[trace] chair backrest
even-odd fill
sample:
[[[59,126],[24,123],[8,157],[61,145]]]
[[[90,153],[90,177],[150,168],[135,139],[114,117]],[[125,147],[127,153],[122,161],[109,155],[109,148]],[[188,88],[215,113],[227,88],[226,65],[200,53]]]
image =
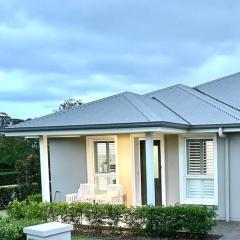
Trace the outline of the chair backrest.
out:
[[[86,183],[88,184],[80,184],[80,186],[78,190],[78,195],[83,196],[93,196],[95,192],[95,184],[90,184]]]
[[[123,195],[124,193],[124,187],[123,185],[115,184],[109,184],[107,187],[107,193],[111,195]]]

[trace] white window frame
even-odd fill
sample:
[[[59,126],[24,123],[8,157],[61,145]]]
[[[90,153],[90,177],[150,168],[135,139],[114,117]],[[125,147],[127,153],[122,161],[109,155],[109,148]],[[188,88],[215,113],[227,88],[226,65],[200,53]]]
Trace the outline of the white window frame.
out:
[[[109,142],[114,142],[115,144],[115,152],[116,170],[116,179],[116,184],[120,183],[119,182],[118,167],[118,162],[117,145],[118,147],[117,140],[117,136],[115,135],[111,135],[107,136],[92,136],[86,137],[87,158],[87,179],[88,183],[95,183],[95,179],[94,178],[96,174],[95,173],[95,162],[94,143],[97,142],[102,142],[100,141]]]
[[[217,135],[215,134],[211,134],[203,135],[205,134],[198,135],[194,134],[194,135],[190,134],[188,135],[179,135],[179,178],[180,200],[180,204],[193,204],[214,205],[218,205],[218,176],[217,157]],[[187,140],[191,140],[192,139],[209,139],[213,140],[214,152],[214,173],[213,178],[214,176],[214,192],[215,194],[213,199],[199,199],[187,198],[186,196],[187,188],[186,190],[187,183],[186,185],[187,175]],[[199,178],[203,179],[203,175]],[[195,177],[198,178],[198,176]],[[208,178],[208,176],[205,177]]]

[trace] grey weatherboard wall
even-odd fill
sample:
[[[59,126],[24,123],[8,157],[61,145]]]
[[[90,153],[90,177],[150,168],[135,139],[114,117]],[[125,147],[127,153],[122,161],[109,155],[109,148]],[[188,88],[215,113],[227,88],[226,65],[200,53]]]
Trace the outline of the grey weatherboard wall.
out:
[[[238,133],[227,134],[229,141],[229,181],[230,205],[229,214],[230,220],[235,221],[240,221],[240,134]],[[218,138],[217,150],[218,172],[218,216],[220,220],[225,220],[226,216],[226,186],[227,180],[225,176],[225,138]]]
[[[229,135],[229,152],[230,172],[230,220],[236,221],[240,221],[240,134],[238,133],[234,133]]]
[[[49,140],[50,172],[51,170],[51,180],[52,200],[54,200],[55,192],[56,194],[55,201],[64,201],[65,199],[64,195],[76,192],[79,187],[80,183],[87,183],[87,171],[86,148],[86,137],[81,137],[79,138],[52,139]]]

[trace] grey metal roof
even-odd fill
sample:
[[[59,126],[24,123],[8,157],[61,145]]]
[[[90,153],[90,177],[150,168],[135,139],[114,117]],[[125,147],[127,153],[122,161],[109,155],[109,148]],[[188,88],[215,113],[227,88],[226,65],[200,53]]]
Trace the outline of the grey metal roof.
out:
[[[232,75],[203,84],[192,88],[179,84],[143,95],[127,92],[122,93],[92,102],[75,108],[54,113],[9,127],[6,131],[39,130],[37,129],[45,130],[79,128],[103,128],[120,126],[124,127],[135,126],[173,126],[181,128],[207,127],[214,127],[220,125],[229,125],[240,126],[240,90],[240,73]]]
[[[22,128],[56,127],[63,126],[72,126],[109,124],[134,123],[161,122],[167,122],[179,124],[185,124],[187,123],[167,108],[156,101],[134,93],[125,92],[123,93],[95,101],[75,108],[55,113],[31,120],[9,127],[9,129]]]
[[[239,110],[240,110],[240,73],[236,73],[231,75],[211,81],[197,86],[194,88],[201,92],[210,96]]]
[[[156,99],[161,102],[192,125],[220,124],[239,123],[240,121],[240,112],[236,111],[230,107],[203,94],[192,88],[179,84],[171,87],[167,88],[161,90],[146,94],[146,96]]]

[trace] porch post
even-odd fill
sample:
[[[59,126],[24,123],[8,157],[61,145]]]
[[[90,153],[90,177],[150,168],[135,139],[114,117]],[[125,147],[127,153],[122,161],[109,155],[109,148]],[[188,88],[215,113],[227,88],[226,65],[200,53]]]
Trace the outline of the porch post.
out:
[[[50,195],[49,176],[49,166],[48,147],[48,141],[47,136],[40,136],[39,138],[40,154],[40,158],[41,174],[41,178],[42,196],[42,201],[45,202],[50,202]]]
[[[154,173],[154,163],[153,144],[153,135],[151,132],[147,132],[146,134],[145,132],[145,137],[146,155],[146,173],[147,191],[147,204],[150,205],[155,205],[155,192]]]

